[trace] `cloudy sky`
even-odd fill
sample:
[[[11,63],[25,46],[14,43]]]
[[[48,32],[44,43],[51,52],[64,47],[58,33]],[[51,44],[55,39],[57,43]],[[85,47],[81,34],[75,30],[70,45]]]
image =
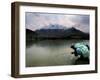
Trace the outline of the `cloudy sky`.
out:
[[[27,29],[30,29],[34,31],[38,29],[40,29],[47,26],[51,24],[57,24],[62,25],[68,27],[66,28],[74,27],[80,30],[85,32],[89,32],[89,21],[90,23],[89,19],[89,15],[76,15],[72,14],[74,15],[70,14],[60,14],[46,13],[38,13],[30,12],[26,12],[25,15],[25,25]]]

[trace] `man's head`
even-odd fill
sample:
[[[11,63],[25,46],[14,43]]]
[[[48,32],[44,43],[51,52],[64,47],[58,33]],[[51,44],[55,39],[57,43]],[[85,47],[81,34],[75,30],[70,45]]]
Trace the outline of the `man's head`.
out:
[[[76,51],[76,47],[75,49],[74,45],[72,45],[71,48],[74,49],[74,52],[71,53],[74,54],[75,56],[79,56],[78,55]]]

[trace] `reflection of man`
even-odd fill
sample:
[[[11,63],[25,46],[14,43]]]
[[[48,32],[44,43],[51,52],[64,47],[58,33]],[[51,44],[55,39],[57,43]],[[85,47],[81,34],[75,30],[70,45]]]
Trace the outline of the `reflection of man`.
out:
[[[89,58],[89,54],[90,50],[89,52],[89,46],[82,43],[77,43],[73,45],[70,47],[74,49],[74,52],[71,53],[74,54],[76,56],[80,56],[81,59],[88,58]]]

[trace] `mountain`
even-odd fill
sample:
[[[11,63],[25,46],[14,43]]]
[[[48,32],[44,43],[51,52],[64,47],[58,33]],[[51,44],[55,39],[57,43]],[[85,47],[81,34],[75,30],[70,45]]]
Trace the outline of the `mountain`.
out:
[[[29,29],[26,29],[26,40],[32,40],[37,37],[37,36],[36,32],[33,31]]]
[[[56,24],[51,24],[42,28],[43,29],[67,29],[67,27],[62,25]]]
[[[76,27],[67,28],[64,26],[56,24],[57,25],[52,25],[46,26],[42,28],[35,31],[31,31],[33,30],[26,29],[26,40],[41,39],[77,39],[75,38],[80,39],[89,39],[89,34],[81,31],[75,28]]]
[[[37,37],[40,38],[50,38],[54,39],[63,38],[70,38],[68,39],[73,38],[78,38],[85,39],[89,39],[89,34],[87,33],[85,33],[73,27],[69,28],[67,28],[61,25],[52,25],[47,28],[43,28],[35,31],[37,33]]]

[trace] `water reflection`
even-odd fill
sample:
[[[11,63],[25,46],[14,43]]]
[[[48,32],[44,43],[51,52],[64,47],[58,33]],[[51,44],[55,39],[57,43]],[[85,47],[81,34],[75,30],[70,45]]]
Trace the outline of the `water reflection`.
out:
[[[87,42],[87,43],[90,41],[86,40],[38,40],[36,41],[28,41],[26,45],[26,67],[30,67],[41,66],[49,66],[64,65],[71,65],[75,64],[76,58],[75,56],[70,53],[73,52],[73,49],[70,48],[71,45],[78,42]]]

